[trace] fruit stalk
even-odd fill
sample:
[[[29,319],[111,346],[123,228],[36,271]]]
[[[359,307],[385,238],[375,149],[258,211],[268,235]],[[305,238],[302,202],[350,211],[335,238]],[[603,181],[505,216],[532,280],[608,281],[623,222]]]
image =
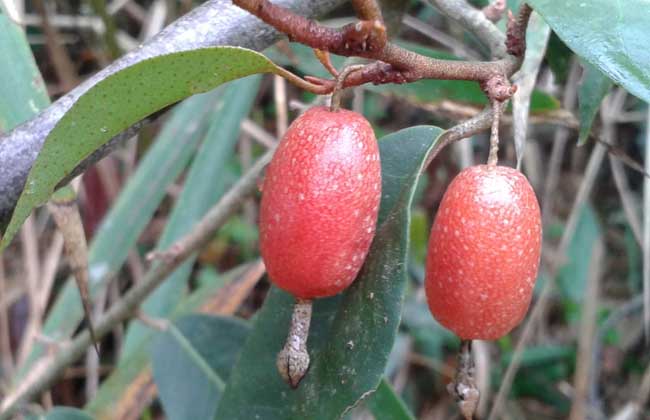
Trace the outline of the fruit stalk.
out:
[[[288,335],[284,347],[278,354],[276,364],[279,372],[285,381],[293,388],[297,388],[299,383],[305,375],[309,367],[310,361],[309,355],[307,349],[307,343],[312,312],[312,300],[297,298],[294,306]]]
[[[490,147],[488,159],[487,164],[493,166],[497,164],[498,160],[499,136],[499,127],[502,110],[500,103],[496,100],[492,100],[493,116],[490,139]]]
[[[365,67],[362,65],[352,65],[347,67],[340,72],[336,79],[336,84],[331,96],[330,111],[334,112],[338,111],[340,107],[341,97],[342,93],[344,89],[344,83],[347,77],[354,71],[363,69]]]
[[[472,340],[461,340],[461,345],[458,356],[458,362],[455,379],[449,386],[449,391],[456,401],[462,414],[466,420],[471,420],[473,419],[479,403],[480,395],[475,378],[475,366],[471,348]]]

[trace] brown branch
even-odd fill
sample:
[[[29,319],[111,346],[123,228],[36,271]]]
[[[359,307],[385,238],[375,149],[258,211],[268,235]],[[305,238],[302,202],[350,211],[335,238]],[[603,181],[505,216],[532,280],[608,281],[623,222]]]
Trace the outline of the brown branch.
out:
[[[523,58],[526,46],[526,35],[527,23],[532,12],[532,8],[528,4],[524,3],[520,8],[518,16],[515,18],[511,12],[509,11],[506,38],[507,52],[514,56]]]
[[[479,133],[491,127],[494,116],[493,108],[489,106],[473,117],[451,128],[444,132],[439,140],[429,154],[425,163],[425,167],[429,165],[438,154],[443,149],[448,145],[452,143],[466,138]],[[498,103],[501,108],[500,112],[502,113],[506,106],[507,102]]]
[[[93,325],[93,317],[92,302],[89,292],[88,253],[87,243],[79,210],[76,192],[70,185],[57,191],[48,204],[48,209],[51,213],[57,227],[64,239],[64,248],[67,260],[76,283],[80,296],[89,331],[96,353],[100,356],[99,345]]]
[[[356,12],[358,17],[362,20],[366,20],[370,21],[375,20],[380,21],[383,25],[383,19],[382,15],[381,10],[376,0],[352,0],[352,4]]]
[[[293,13],[287,9],[276,5],[266,0],[233,0],[234,4],[249,12],[280,31],[288,35],[290,40],[304,44],[316,49],[323,50],[346,56],[360,55],[380,50],[387,42],[386,28],[380,20],[361,21],[338,28],[331,28],[320,25],[314,21]]]
[[[531,9],[527,5],[523,5],[517,19],[512,19],[508,32],[514,38],[508,42],[514,54],[497,61],[464,61],[442,60],[426,57],[385,41],[385,27],[378,21],[360,21],[338,29],[325,27],[313,21],[294,14],[289,10],[271,3],[267,0],[233,0],[234,4],[248,11],[272,26],[288,35],[289,39],[323,51],[327,51],[344,56],[356,56],[379,61],[367,66],[365,70],[355,72],[346,80],[345,87],[355,86],[370,82],[377,84],[411,82],[423,79],[465,80],[487,82],[497,76],[502,80],[511,76],[520,67],[525,45],[525,33]],[[310,78],[309,81],[321,87],[311,86],[313,93],[328,93],[332,91],[336,81]]]

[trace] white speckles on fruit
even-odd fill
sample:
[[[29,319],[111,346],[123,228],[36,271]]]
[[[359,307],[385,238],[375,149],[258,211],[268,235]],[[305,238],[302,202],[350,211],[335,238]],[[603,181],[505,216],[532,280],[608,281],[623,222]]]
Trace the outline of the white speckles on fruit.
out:
[[[438,321],[464,339],[496,339],[510,331],[524,316],[529,304],[539,261],[541,238],[541,220],[535,195],[527,181],[520,173],[510,168],[478,166],[465,170],[454,179],[447,191],[439,208],[431,233],[427,258],[426,277],[427,299],[432,312]]]
[[[260,209],[260,225],[261,251],[271,280],[279,287],[303,299],[330,296],[340,292],[350,284],[360,269],[371,242],[378,211],[381,193],[379,188],[373,188],[373,184],[381,185],[377,143],[372,128],[361,115],[343,109],[333,113],[323,106],[308,110],[289,127],[268,169]]]

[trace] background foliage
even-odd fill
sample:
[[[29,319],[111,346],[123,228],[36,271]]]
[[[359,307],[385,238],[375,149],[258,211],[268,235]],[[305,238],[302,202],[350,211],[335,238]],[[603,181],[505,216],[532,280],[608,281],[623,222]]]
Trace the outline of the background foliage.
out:
[[[487,103],[477,84],[471,82],[424,80],[412,84],[357,87],[343,102],[363,114],[373,123],[381,148],[383,191],[377,237],[359,278],[345,294],[317,302],[309,344],[314,365],[297,391],[290,390],[275,373],[274,360],[286,333],[292,298],[269,285],[257,255],[257,193],[247,199],[201,250],[183,263],[142,305],[144,317],[119,325],[104,339],[99,360],[91,350],[40,399],[20,409],[32,418],[265,418],[374,418],[379,419],[450,418],[456,410],[444,387],[453,373],[458,340],[430,317],[423,294],[423,267],[429,229],[446,185],[464,166],[485,162],[488,145],[484,134],[447,147],[428,167],[423,162],[443,131],[476,113]],[[544,216],[544,248],[533,313],[527,321],[533,331],[525,347],[517,348],[525,327],[496,342],[477,344],[478,372],[484,397],[480,416],[486,418],[500,391],[506,394],[505,412],[512,418],[581,418],[579,409],[585,401],[598,419],[642,408],[650,393],[650,359],[642,333],[643,250],[650,248],[650,229],[645,221],[650,201],[642,166],[647,160],[648,125],[650,16],[646,0],[571,2],[561,9],[554,1],[530,0],[535,12],[525,64],[516,78],[523,94],[503,119],[501,164],[515,166],[518,161],[538,193]],[[10,226],[3,233],[0,278],[0,391],[5,397],[39,371],[39,359],[83,327],[83,313],[59,237],[46,209],[41,207],[23,224],[33,207],[46,202],[59,182],[83,159],[117,133],[146,116],[158,116],[131,141],[82,176],[79,199],[89,247],[90,290],[98,316],[145,276],[150,251],[164,250],[188,232],[274,142],[300,110],[319,100],[270,74],[240,78],[251,74],[277,72],[276,66],[258,53],[232,48],[211,48],[148,60],[103,81],[82,98],[53,131],[32,170]],[[6,13],[15,2],[3,1],[0,18],[0,108],[0,133],[9,131],[113,59],[120,50],[129,50],[195,5],[187,1],[130,1],[115,9],[115,2],[26,2],[24,30]],[[426,56],[450,59],[485,58],[488,52],[481,40],[427,2],[409,1],[394,9],[407,9],[394,41]],[[303,75],[327,76],[309,48],[284,41],[263,52],[275,63]],[[352,15],[348,5],[324,19],[334,25]],[[515,362],[520,366],[513,379],[507,373]],[[337,68],[345,61],[333,56]],[[507,1],[512,10],[521,2]]]

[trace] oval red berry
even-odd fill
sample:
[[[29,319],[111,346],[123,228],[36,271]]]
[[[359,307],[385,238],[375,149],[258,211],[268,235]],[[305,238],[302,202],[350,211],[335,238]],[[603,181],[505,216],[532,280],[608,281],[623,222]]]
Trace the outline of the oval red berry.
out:
[[[260,211],[260,248],[269,276],[274,284],[297,297],[307,299],[334,295],[347,288],[357,275],[363,263],[374,235],[381,193],[381,172],[377,142],[371,126],[362,115],[346,110],[332,112],[326,107],[316,107],[309,110],[292,123],[281,142],[266,172]]]
[[[432,314],[441,324],[455,333],[462,339],[497,339],[511,331],[523,318],[529,306],[537,274],[541,250],[541,221],[539,205],[534,192],[524,175],[514,169],[501,166],[480,165],[466,169],[453,180],[444,195],[436,216],[430,236],[426,267],[426,295]]]

